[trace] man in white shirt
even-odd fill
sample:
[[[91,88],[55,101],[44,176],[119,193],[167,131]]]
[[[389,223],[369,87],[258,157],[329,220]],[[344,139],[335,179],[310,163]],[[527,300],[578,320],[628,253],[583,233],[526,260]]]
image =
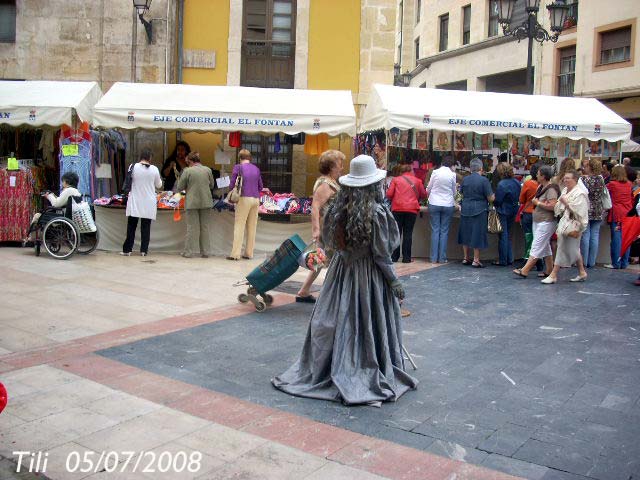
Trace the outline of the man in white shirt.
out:
[[[448,234],[451,221],[455,208],[456,182],[456,175],[452,167],[453,163],[452,158],[448,156],[443,159],[441,167],[433,171],[427,187],[429,210],[431,229],[431,263],[447,263],[447,250]]]

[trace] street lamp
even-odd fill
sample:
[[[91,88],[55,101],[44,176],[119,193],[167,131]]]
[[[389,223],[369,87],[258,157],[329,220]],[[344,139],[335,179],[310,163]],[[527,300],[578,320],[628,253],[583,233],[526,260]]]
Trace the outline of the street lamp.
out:
[[[526,85],[528,93],[533,94],[533,75],[532,58],[533,40],[538,41],[541,45],[546,41],[557,42],[559,36],[563,28],[568,13],[569,7],[563,3],[556,1],[547,6],[550,17],[550,33],[539,24],[537,20],[537,16],[539,9],[540,0],[524,0],[527,18],[522,24],[512,27],[511,22],[515,6],[518,0],[498,0],[498,21],[502,26],[504,35],[516,37],[519,42],[524,39],[528,39],[528,51],[526,81]]]
[[[144,19],[144,14],[150,9],[151,1],[153,0],[133,0],[133,4],[136,10],[140,20],[144,27],[147,36],[148,44],[152,43],[152,23]]]
[[[394,85],[397,86],[408,87],[412,78],[412,74],[407,70],[406,72],[401,74],[401,67],[397,62],[394,66]]]

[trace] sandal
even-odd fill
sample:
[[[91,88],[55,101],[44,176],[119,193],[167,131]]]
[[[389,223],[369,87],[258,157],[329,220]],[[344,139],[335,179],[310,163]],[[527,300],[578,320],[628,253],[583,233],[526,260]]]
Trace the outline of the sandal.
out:
[[[485,268],[485,265],[480,262],[473,262],[471,266],[474,268]]]
[[[472,262],[471,261],[467,259],[463,259],[462,262],[463,265],[467,265],[467,266],[472,264]]]
[[[527,275],[522,273],[521,269],[514,269],[512,272],[516,275],[521,278],[525,278],[525,279],[529,276]]]
[[[539,272],[537,275],[538,278],[545,278],[549,276],[550,275],[544,272]]]
[[[299,303],[316,303],[316,299],[313,295],[310,295],[306,296],[297,296],[295,297],[295,301]]]

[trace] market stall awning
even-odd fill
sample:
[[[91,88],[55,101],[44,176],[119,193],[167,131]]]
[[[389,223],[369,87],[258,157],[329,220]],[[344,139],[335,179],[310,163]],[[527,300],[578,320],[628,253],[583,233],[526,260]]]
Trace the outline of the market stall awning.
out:
[[[74,112],[81,121],[91,121],[92,108],[102,95],[99,85],[95,82],[49,81],[0,81],[0,123],[16,127],[24,125],[34,127],[48,126],[55,127],[62,125],[73,125]]]
[[[343,133],[353,136],[355,132],[355,114],[351,93],[346,91],[258,88],[231,86],[206,86],[178,84],[115,83],[95,107],[93,121],[94,126],[106,128],[179,130],[192,131],[234,131],[296,134],[302,132],[310,134],[325,133],[333,136]]]
[[[640,152],[640,144],[630,139],[624,142],[623,141],[621,148],[621,152],[626,153]]]
[[[376,84],[371,92],[369,102],[363,115],[359,131],[395,128],[425,130],[429,129],[462,131],[481,133],[529,135],[536,137],[564,137],[576,140],[584,138],[594,141],[603,139],[611,142],[630,139],[631,125],[624,119],[595,99],[585,98],[531,95],[400,87]]]

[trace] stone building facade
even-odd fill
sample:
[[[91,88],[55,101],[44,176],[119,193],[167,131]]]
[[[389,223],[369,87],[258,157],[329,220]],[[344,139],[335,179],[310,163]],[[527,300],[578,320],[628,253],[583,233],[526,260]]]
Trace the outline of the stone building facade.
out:
[[[209,85],[251,85],[261,78],[249,78],[243,69],[247,59],[249,5],[266,4],[269,28],[282,35],[288,27],[280,28],[287,19],[281,13],[293,8],[289,16],[292,23],[290,42],[294,50],[290,63],[292,78],[287,88],[351,90],[357,114],[361,111],[373,83],[392,83],[395,44],[396,0],[266,0],[262,3],[243,0],[153,0],[145,18],[153,24],[153,40],[149,43],[143,27],[135,14],[131,0],[96,0],[89,2],[77,0],[15,0],[15,40],[0,43],[0,79],[97,80],[104,93],[117,81],[156,83],[183,83]],[[317,174],[317,158],[304,155],[302,146],[295,146],[290,163],[291,190],[299,194],[309,193]],[[215,150],[225,144],[222,134],[182,134],[199,151],[206,164],[215,166]],[[158,162],[176,142],[176,135],[138,133],[133,150],[149,146],[155,149]],[[348,158],[351,154],[351,140],[345,137],[331,140],[330,146],[344,151]]]

